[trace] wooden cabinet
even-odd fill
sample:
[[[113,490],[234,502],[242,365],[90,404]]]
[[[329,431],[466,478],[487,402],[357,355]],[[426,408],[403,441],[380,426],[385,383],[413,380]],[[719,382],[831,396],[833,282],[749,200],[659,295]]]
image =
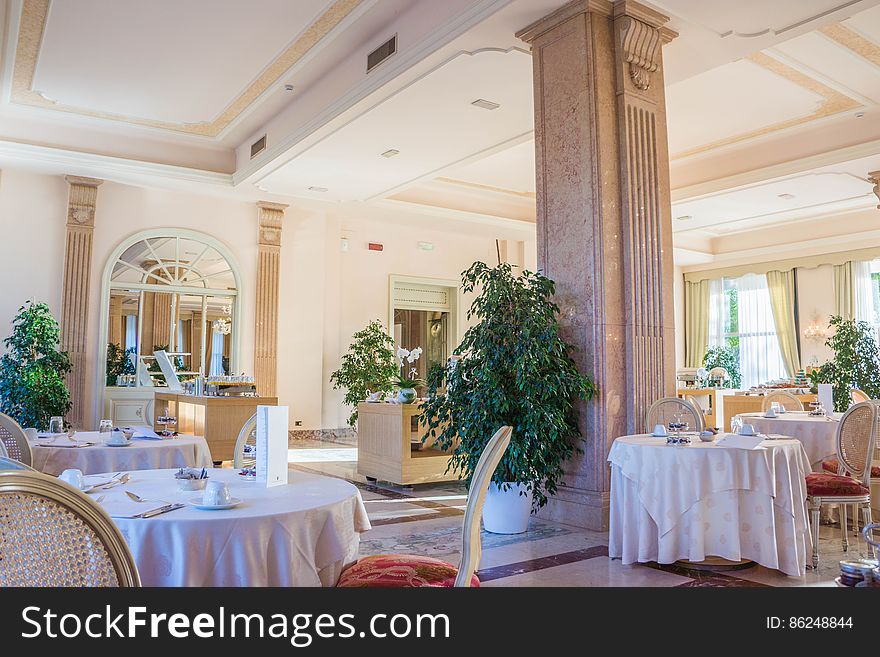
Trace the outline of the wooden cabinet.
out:
[[[458,479],[457,473],[446,471],[450,455],[434,446],[429,442],[422,446],[420,440],[426,431],[418,425],[418,418],[421,412],[419,404],[360,403],[358,407],[358,473],[368,477],[403,485],[443,481],[453,481]],[[414,442],[421,446],[418,450],[413,447]]]
[[[255,412],[258,405],[277,405],[277,397],[228,397],[198,396],[156,391],[154,420],[163,415],[174,416],[177,420],[176,430],[181,433],[203,436],[208,444],[214,462],[233,460],[235,443],[242,426]]]
[[[141,387],[106,387],[104,392],[103,415],[101,419],[110,419],[116,427],[140,425],[145,426],[153,426],[154,389]]]
[[[737,415],[743,413],[759,412],[763,410],[764,395],[739,394],[727,399],[726,404],[726,414],[724,428],[725,431],[730,431],[730,420]],[[817,400],[817,395],[813,394],[806,394],[804,395],[795,395],[801,402],[805,409],[809,410],[809,404]]]
[[[677,393],[679,397],[690,401],[703,411],[705,427],[722,427],[728,412],[726,408],[727,401],[737,392],[733,389],[715,388],[704,388],[700,389],[680,388]]]

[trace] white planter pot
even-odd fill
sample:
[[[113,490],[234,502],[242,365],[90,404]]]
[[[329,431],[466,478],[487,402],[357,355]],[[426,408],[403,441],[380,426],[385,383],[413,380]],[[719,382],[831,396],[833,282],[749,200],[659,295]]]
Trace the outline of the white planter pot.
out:
[[[486,531],[499,534],[515,534],[527,532],[532,507],[533,491],[527,491],[525,495],[520,495],[520,491],[525,491],[526,487],[524,484],[511,484],[507,490],[503,490],[492,481],[489,487],[483,511],[483,523]]]

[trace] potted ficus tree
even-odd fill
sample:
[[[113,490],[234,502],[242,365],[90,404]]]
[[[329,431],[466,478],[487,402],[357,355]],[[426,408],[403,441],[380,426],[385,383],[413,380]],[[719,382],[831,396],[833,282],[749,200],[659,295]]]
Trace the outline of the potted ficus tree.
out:
[[[347,422],[351,427],[355,427],[357,420],[357,404],[371,395],[380,397],[392,390],[392,381],[399,373],[394,350],[394,342],[379,320],[373,320],[362,330],[354,334],[348,352],[343,356],[339,369],[332,373],[330,379],[335,389],[345,389],[344,403],[354,408]]]
[[[811,373],[811,383],[815,386],[819,383],[827,383],[833,386],[834,411],[845,412],[851,402],[850,392],[854,388],[860,389],[872,399],[880,399],[880,350],[872,327],[868,322],[845,319],[840,316],[831,316],[829,323],[834,332],[825,343],[833,353],[833,358]]]
[[[513,426],[512,441],[493,477],[482,518],[487,531],[498,533],[520,533],[527,530],[530,511],[544,506],[563,475],[562,462],[574,454],[579,433],[575,414],[576,401],[590,398],[595,390],[593,383],[578,371],[568,352],[573,348],[559,336],[558,308],[553,302],[554,282],[541,274],[526,271],[517,276],[508,263],[492,267],[478,261],[462,274],[463,292],[479,291],[469,310],[468,319],[477,319],[455,351],[455,367],[434,366],[429,372],[427,397],[420,420],[440,448],[451,451],[450,468],[469,480],[488,440],[500,426]]]
[[[0,411],[12,417],[23,427],[47,428],[51,416],[65,416],[71,405],[69,392],[64,381],[65,375],[72,369],[68,353],[59,350],[60,330],[57,322],[46,304],[30,300],[21,307],[12,322],[13,326],[12,334],[3,340],[7,350],[0,360]]]

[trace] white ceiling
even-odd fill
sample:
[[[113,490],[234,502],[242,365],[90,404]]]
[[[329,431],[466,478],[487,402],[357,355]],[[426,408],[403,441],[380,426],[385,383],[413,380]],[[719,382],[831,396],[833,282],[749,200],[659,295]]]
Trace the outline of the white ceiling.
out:
[[[148,4],[139,0],[76,0],[75,2],[51,2],[32,87],[54,102],[90,111],[175,123],[210,123],[255,80],[256,76],[333,4],[333,0],[266,0],[250,1],[247,8],[238,0],[151,0]]]

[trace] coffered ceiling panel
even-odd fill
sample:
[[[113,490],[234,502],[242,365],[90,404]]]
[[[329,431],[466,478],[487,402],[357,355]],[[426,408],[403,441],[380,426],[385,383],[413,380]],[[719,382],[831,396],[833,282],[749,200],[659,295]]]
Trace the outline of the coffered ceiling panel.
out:
[[[17,39],[11,97],[13,103],[214,137],[245,111],[285,73],[358,7],[364,0],[208,0],[153,0],[147,3],[137,0],[23,0]]]

